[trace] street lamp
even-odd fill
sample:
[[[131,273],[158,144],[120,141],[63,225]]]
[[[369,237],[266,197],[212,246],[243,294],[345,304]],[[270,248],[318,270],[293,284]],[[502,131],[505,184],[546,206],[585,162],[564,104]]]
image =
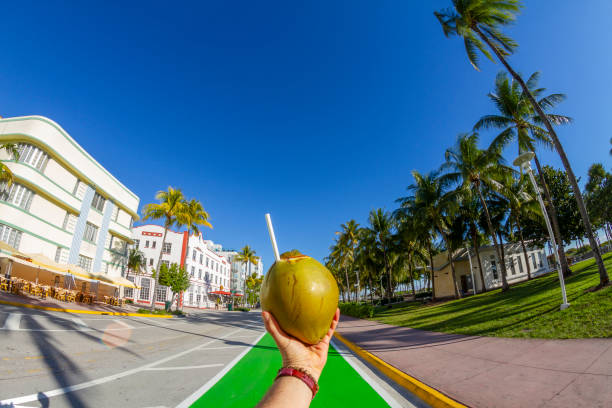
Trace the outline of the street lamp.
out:
[[[533,186],[540,206],[542,211],[549,235],[551,244],[555,257],[562,294],[563,302],[560,307],[560,310],[564,310],[570,306],[567,300],[565,285],[556,243],[548,215],[540,193],[540,190],[536,182],[531,166],[531,161],[534,157],[535,153],[528,151],[518,156],[513,163],[516,166],[521,168],[529,177]]]

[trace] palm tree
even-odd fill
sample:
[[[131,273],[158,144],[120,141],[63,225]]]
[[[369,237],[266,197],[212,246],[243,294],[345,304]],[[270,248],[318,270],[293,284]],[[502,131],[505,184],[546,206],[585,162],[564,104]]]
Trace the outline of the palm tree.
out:
[[[330,259],[337,267],[338,271],[344,273],[345,281],[345,288],[347,295],[348,301],[351,302],[351,297],[349,279],[348,273],[350,261],[348,255],[349,250],[347,241],[340,236],[340,232],[336,232],[337,237],[334,244],[330,248]]]
[[[523,79],[507,62],[506,57],[514,52],[518,45],[513,39],[503,33],[499,30],[514,21],[521,6],[520,0],[451,0],[454,7],[434,13],[442,26],[445,36],[457,35],[463,37],[468,58],[473,67],[478,70],[478,58],[477,49],[493,62],[489,48],[514,79],[518,82],[544,127],[561,159],[574,194],[591,247],[594,253],[600,277],[600,288],[609,283],[609,278],[604,265],[599,247],[595,238],[583,198],[575,176],[565,152],[554,129],[550,119],[545,113],[543,108],[538,102]]]
[[[212,225],[208,222],[209,214],[204,209],[200,201],[195,199],[192,199],[188,201],[183,201],[182,206],[182,210],[178,212],[176,216],[177,220],[176,225],[187,228],[187,237],[188,241],[192,232],[196,235],[200,233],[199,226],[205,226],[213,229]],[[186,263],[189,255],[188,246],[183,260],[183,265],[187,268]]]
[[[460,295],[457,288],[452,250],[449,239],[448,215],[456,209],[455,193],[448,191],[450,183],[447,179],[440,178],[438,172],[433,172],[423,175],[416,171],[412,172],[415,183],[407,187],[408,192],[413,192],[411,196],[400,198],[395,201],[400,203],[400,207],[397,211],[399,216],[414,216],[414,227],[422,232],[427,238],[427,249],[429,253],[433,294],[432,298],[436,297],[434,273],[432,233],[438,233],[446,244],[448,260],[451,268],[456,298]]]
[[[13,180],[13,174],[9,167],[5,163],[0,162],[0,182],[6,182],[5,186],[8,187],[12,184]],[[15,160],[19,160],[19,154],[18,145],[11,143],[4,143],[0,145],[0,151],[5,150],[9,155],[11,157]]]
[[[534,218],[537,216],[542,216],[539,206],[531,193],[531,185],[526,175],[522,175],[518,180],[511,176],[507,176],[505,179],[500,181],[501,192],[507,203],[509,214],[507,222],[512,230],[513,223],[518,233],[527,266],[527,270],[528,280],[531,280],[531,269],[528,260],[528,256],[523,236],[522,227],[520,221],[521,217]]]
[[[359,275],[358,271],[355,267],[355,259],[356,249],[359,243],[359,225],[355,220],[351,220],[345,224],[341,224],[341,231],[338,233],[339,235],[336,246],[338,247],[335,249],[340,251],[341,257],[344,262],[342,262],[345,270],[347,285],[347,290],[349,285],[348,276],[348,272],[356,272],[356,278],[357,290],[355,298],[356,302],[359,302],[359,294],[360,288]]]
[[[242,263],[247,267],[248,265],[247,276],[251,274],[251,264],[257,265],[259,258],[256,254],[256,251],[248,245],[245,245],[235,258],[235,260]],[[244,280],[243,297],[243,301],[246,301],[246,275]]]
[[[481,293],[487,291],[486,282],[484,278],[484,274],[480,254],[480,246],[483,240],[480,231],[479,222],[482,212],[482,207],[478,196],[474,195],[471,190],[460,189],[457,193],[457,197],[459,209],[458,210],[464,226],[465,228],[465,241],[470,241],[474,249],[477,260],[480,278],[482,283]],[[467,256],[471,256],[469,251]]]
[[[257,273],[252,273],[246,281],[246,286],[249,290],[249,295],[250,303],[253,304],[257,303],[258,299],[258,294],[261,286],[263,282],[263,277],[258,276]]]
[[[374,239],[373,245],[381,252],[384,265],[384,270],[387,277],[387,294],[389,303],[391,303],[392,293],[391,270],[391,266],[389,258],[393,237],[393,230],[394,228],[393,221],[389,213],[384,211],[380,208],[370,211],[369,218],[369,228],[371,235]]]
[[[180,215],[184,210],[184,197],[181,190],[168,187],[167,191],[158,191],[155,197],[159,202],[146,204],[143,209],[143,220],[153,219],[154,220],[163,220],[164,232],[157,265],[155,270],[159,272],[167,232],[172,226],[176,224]],[[155,285],[152,289],[152,295],[151,310],[155,309],[155,287],[159,282],[159,273],[155,275]]]
[[[451,171],[443,176],[450,181],[460,182],[461,188],[470,189],[479,196],[485,215],[490,235],[496,249],[496,255],[502,271],[502,290],[506,291],[509,287],[506,279],[507,275],[501,247],[498,243],[487,204],[482,191],[483,187],[488,187],[494,190],[497,186],[496,178],[505,172],[512,172],[512,170],[502,164],[503,160],[498,147],[493,145],[486,150],[482,150],[477,147],[479,136],[475,133],[460,135],[455,148],[447,149],[445,154],[446,162],[442,167]]]
[[[196,235],[200,233],[200,226],[205,226],[213,229],[212,225],[208,222],[209,214],[204,209],[200,201],[192,198],[191,200],[182,202],[182,210],[176,214],[176,222],[178,226],[185,227],[187,228],[187,236],[189,237],[192,233]],[[183,262],[185,266],[188,255],[188,251],[186,251]]]
[[[126,280],[128,277],[130,272],[133,272],[135,274],[141,274],[146,268],[146,259],[143,253],[136,248],[130,248],[128,252],[126,265],[127,267],[126,276]]]
[[[404,217],[398,221],[398,252],[406,257],[406,265],[408,269],[408,277],[410,281],[413,295],[415,297],[416,293],[414,281],[420,275],[416,271],[416,266],[426,264],[427,260],[427,251],[423,246],[418,234],[418,228],[415,228],[415,217]]]
[[[517,81],[509,80],[506,73],[502,71],[497,76],[495,83],[495,90],[488,95],[499,111],[497,115],[484,115],[475,125],[473,130],[479,130],[483,128],[496,128],[502,130],[493,143],[504,146],[516,139],[518,147],[518,155],[527,151],[536,152],[536,142],[544,147],[553,148],[548,132],[539,125],[540,121],[538,116],[534,114],[533,108]],[[565,276],[571,275],[571,271],[567,261],[559,227],[557,215],[548,187],[543,175],[537,153],[534,158],[540,181],[543,188],[555,238],[558,243],[558,249],[562,270]],[[539,98],[538,102],[546,111],[565,99],[565,94],[552,94],[544,97],[540,97],[546,88],[537,88],[537,83],[539,79],[539,71],[530,76],[526,84],[534,96]],[[572,119],[561,115],[547,114],[548,118],[556,125],[570,123]]]

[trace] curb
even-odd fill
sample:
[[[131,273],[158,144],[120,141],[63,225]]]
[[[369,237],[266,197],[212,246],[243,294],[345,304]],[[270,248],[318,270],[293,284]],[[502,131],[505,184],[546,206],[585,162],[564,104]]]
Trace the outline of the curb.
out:
[[[27,304],[16,302],[12,302],[8,301],[0,300],[0,304],[41,310],[50,311],[71,313],[82,314],[101,315],[124,316],[138,317],[161,318],[174,318],[174,315],[165,315],[147,314],[135,313],[113,312],[101,311],[85,310],[67,309],[43,306]]]
[[[418,397],[433,408],[467,408],[467,406],[456,401],[445,395],[439,391],[425,384],[413,377],[396,368],[353,343],[337,332],[333,335],[361,358],[371,364],[389,378]]]

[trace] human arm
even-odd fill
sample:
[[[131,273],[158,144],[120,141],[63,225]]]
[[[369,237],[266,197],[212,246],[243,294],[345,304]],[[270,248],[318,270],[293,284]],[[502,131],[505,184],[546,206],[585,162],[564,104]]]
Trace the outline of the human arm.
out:
[[[262,316],[266,329],[274,339],[281,354],[284,367],[291,367],[307,373],[317,382],[326,363],[329,343],[338,323],[340,311],[337,309],[327,334],[317,345],[308,345],[287,334],[282,330],[274,317],[268,312],[262,312]],[[282,408],[286,407],[307,408],[312,400],[312,393],[309,387],[300,379],[288,375],[277,379],[256,408]]]

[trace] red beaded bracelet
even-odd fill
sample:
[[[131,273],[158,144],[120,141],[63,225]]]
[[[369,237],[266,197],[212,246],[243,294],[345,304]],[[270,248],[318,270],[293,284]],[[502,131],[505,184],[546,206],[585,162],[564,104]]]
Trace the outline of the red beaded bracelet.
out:
[[[312,393],[313,400],[319,389],[319,387],[317,383],[311,375],[304,371],[296,368],[290,367],[282,367],[278,372],[277,376],[275,380],[281,377],[286,376],[292,376],[297,378],[301,380],[308,386]]]

